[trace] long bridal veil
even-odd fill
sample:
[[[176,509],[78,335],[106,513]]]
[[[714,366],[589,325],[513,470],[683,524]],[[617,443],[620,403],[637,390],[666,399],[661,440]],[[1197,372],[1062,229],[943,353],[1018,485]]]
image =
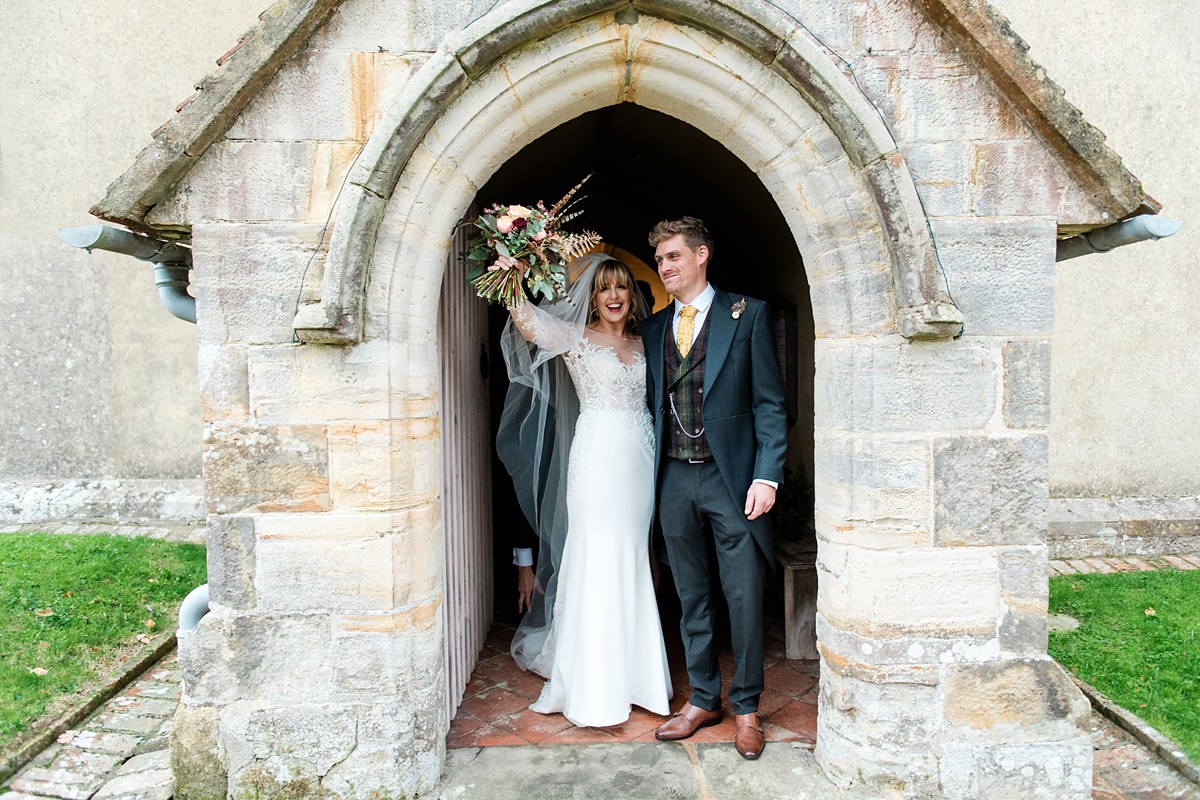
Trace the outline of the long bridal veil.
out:
[[[561,332],[566,322],[572,335],[539,338],[539,344],[528,342],[510,319],[505,326],[500,343],[510,383],[497,433],[497,453],[512,477],[519,504],[539,540],[535,574],[537,581],[530,608],[519,625],[510,649],[518,667],[548,677],[553,664],[553,644],[548,641],[552,630],[557,582],[568,527],[566,498],[568,459],[580,403],[561,355],[581,343],[588,320],[590,294],[596,270],[613,257],[597,252],[572,261],[567,268],[567,296],[555,302],[528,308],[536,319],[545,314],[559,321],[554,327]],[[634,286],[634,307],[639,319],[645,316],[645,304]]]

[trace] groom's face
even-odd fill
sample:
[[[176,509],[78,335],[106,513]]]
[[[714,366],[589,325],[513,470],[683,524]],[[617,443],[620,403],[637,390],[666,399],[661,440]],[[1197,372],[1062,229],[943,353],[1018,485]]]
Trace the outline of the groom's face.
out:
[[[661,242],[656,247],[655,258],[659,274],[667,291],[685,303],[690,302],[703,290],[707,283],[706,272],[709,253],[707,247],[702,245],[694,251],[687,244],[683,234],[677,234]]]

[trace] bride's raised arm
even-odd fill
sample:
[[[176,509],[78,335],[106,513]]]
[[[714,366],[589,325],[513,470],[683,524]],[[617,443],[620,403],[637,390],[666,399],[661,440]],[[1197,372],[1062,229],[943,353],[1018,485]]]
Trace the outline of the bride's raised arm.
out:
[[[582,333],[576,326],[553,315],[534,305],[523,298],[519,304],[509,307],[509,313],[515,327],[526,341],[530,342],[545,350],[563,352],[570,349],[580,341]]]

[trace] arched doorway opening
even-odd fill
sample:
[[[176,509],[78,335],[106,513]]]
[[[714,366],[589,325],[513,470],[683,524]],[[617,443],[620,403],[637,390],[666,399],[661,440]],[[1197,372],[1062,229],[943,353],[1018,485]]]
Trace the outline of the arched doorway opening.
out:
[[[814,330],[808,283],[793,233],[761,180],[733,153],[700,130],[669,115],[630,103],[589,111],[550,130],[504,163],[477,192],[473,209],[495,203],[553,201],[585,175],[592,176],[582,192],[584,214],[572,226],[600,231],[607,247],[621,251],[644,264],[653,264],[653,253],[645,237],[655,221],[690,214],[705,219],[717,243],[709,278],[724,290],[769,300],[776,317],[780,360],[789,384],[789,484],[779,498],[792,506],[775,515],[779,536],[816,550],[811,528],[813,456],[812,376]],[[480,701],[477,696],[492,691],[501,675],[514,676],[516,671],[493,649],[505,643],[503,631],[517,621],[511,549],[527,526],[512,496],[510,478],[495,459],[491,460],[492,525],[479,527],[476,537],[492,536],[492,580],[474,580],[475,592],[493,594],[476,599],[473,608],[493,607],[497,633],[482,654],[480,671],[463,692],[464,717],[452,728],[451,745],[456,729],[468,732],[481,708],[493,715],[497,703]],[[501,309],[490,309],[488,320],[490,353],[488,376],[493,430],[507,383],[496,345],[506,316]],[[457,280],[462,267],[452,256],[442,292],[459,291],[461,298],[442,298],[443,315],[455,304],[481,305]],[[674,590],[668,577],[659,587],[669,645],[675,637]],[[783,637],[782,572],[777,577],[777,594],[767,601],[776,639]],[[656,276],[648,272],[659,307],[669,301]],[[449,689],[466,680],[450,666]],[[448,550],[448,573],[457,568]],[[446,632],[454,639],[453,621]],[[531,682],[519,681],[527,692]],[[458,551],[474,551],[468,544]]]
[[[888,395],[873,391],[870,378],[906,356],[904,339],[945,336],[954,326],[936,295],[935,259],[908,166],[873,109],[812,40],[795,32],[762,5],[763,20],[719,38],[689,24],[690,6],[668,4],[671,19],[627,14],[591,16],[571,3],[539,5],[519,27],[499,14],[482,21],[457,51],[438,51],[377,127],[349,177],[336,213],[319,301],[302,306],[295,325],[304,342],[357,344],[355,358],[386,357],[393,411],[401,416],[429,413],[429,405],[450,396],[438,374],[439,308],[447,265],[454,263],[450,233],[484,187],[521,150],[570,120],[608,107],[635,104],[683,122],[720,143],[762,182],[802,255],[813,319],[813,457],[821,585],[816,623],[825,655],[821,662],[822,739],[858,730],[853,705],[837,705],[834,690],[863,684],[876,699],[876,671],[857,669],[863,658],[874,657],[880,607],[854,572],[859,560],[888,558],[872,547],[882,539],[872,527],[875,486],[858,487],[871,477],[872,452],[897,437],[873,411]],[[463,572],[450,565],[420,587],[438,613],[429,626],[397,635],[425,652],[448,644],[464,609],[454,602]],[[451,537],[448,484],[433,514],[413,525],[407,542],[441,544]],[[441,764],[448,714],[422,727],[418,751]],[[449,673],[429,661],[421,708],[450,696]],[[766,41],[777,56],[768,64],[755,55]],[[572,170],[559,192],[589,170]],[[917,499],[928,497],[927,481],[912,490]],[[452,443],[444,424],[438,434],[447,448]],[[445,554],[415,549],[414,559]],[[531,41],[530,30],[546,33]]]

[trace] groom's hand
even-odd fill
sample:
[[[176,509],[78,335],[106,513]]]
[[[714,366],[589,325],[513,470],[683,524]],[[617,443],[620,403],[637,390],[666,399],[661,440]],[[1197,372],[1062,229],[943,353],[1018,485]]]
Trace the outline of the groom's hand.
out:
[[[518,612],[521,613],[531,608],[531,599],[537,583],[532,567],[526,566],[520,566],[518,569]]]
[[[767,484],[754,481],[751,485],[747,494],[744,512],[749,520],[754,520],[766,513],[772,508],[775,502],[776,492],[775,488]]]

